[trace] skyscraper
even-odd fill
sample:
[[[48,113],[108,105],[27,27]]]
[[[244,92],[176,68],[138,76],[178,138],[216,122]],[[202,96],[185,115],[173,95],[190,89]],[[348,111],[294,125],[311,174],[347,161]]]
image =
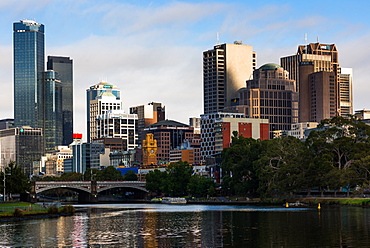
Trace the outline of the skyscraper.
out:
[[[43,120],[43,129],[45,141],[45,147],[46,151],[54,151],[56,146],[59,146],[62,142],[62,136],[63,132],[62,127],[62,86],[60,81],[56,79],[56,75],[55,71],[49,70],[44,72],[44,82],[43,91],[44,97],[43,111],[44,115]]]
[[[344,88],[340,88],[340,68],[338,58],[338,52],[335,44],[311,43],[307,45],[299,45],[297,54],[281,58],[281,64],[290,74],[290,78],[296,80],[299,94],[299,122],[306,122],[315,121],[319,122],[323,118],[331,118],[337,115],[341,115],[342,106],[340,96],[343,95],[340,90],[352,90],[348,87]],[[345,105],[352,106],[352,99],[347,98]],[[344,115],[349,111],[343,105]],[[325,73],[310,75],[319,72],[331,72]],[[346,95],[351,95],[351,92]]]
[[[275,64],[270,63],[262,66],[254,72],[253,80],[247,80],[246,87],[239,90],[240,96],[240,106],[235,107],[241,112],[244,113],[246,117],[253,118],[269,119],[270,134],[270,138],[274,138],[272,132],[276,130],[289,130],[292,123],[298,123],[298,94],[296,90],[296,85],[295,81],[289,78],[289,73],[280,66]]]
[[[56,78],[59,80],[62,87],[62,94],[61,98],[62,104],[62,145],[68,145],[72,143],[73,127],[73,60],[68,57],[52,56],[48,56],[47,66],[47,70],[52,70],[56,72]]]
[[[240,42],[234,42],[234,44],[223,44],[214,46],[214,49],[203,52],[203,74],[204,114],[215,113],[222,111],[232,106],[238,96],[237,90],[245,86],[245,81],[251,79],[254,70],[256,66],[256,54],[253,50],[253,47],[248,45],[244,45]]]
[[[345,116],[346,115],[353,114],[353,105],[352,84],[352,68],[341,68],[341,71],[339,79],[339,89],[340,97],[339,95],[340,101],[340,111],[341,115]]]
[[[34,128],[42,128],[43,114],[42,104],[43,100],[43,87],[44,55],[44,25],[30,20],[22,20],[13,24],[14,60],[14,123],[16,127],[25,126],[30,126]]]
[[[95,124],[90,122],[94,121],[95,123],[95,119],[97,115],[105,114],[105,110],[120,110],[122,104],[120,100],[120,90],[115,86],[111,84],[105,82],[101,82],[97,84],[92,86],[88,89],[86,91],[86,99],[87,103],[86,107],[87,111],[87,142],[91,142],[92,137],[91,136],[91,132],[95,132],[97,131],[92,131],[92,125],[96,125]],[[91,115],[91,111],[90,107],[91,101],[96,100],[99,95],[100,99],[103,95],[103,93],[105,93],[108,92],[110,96],[109,98],[111,102],[111,104],[108,103],[107,106],[104,106],[104,111],[102,113],[102,108],[96,109],[94,109],[93,118]],[[117,107],[117,103],[119,103],[119,107]],[[109,97],[106,94],[105,98]],[[113,102],[115,102],[115,103],[113,107]],[[114,96],[113,98],[111,97]]]
[[[148,126],[158,122],[161,121],[165,120],[165,106],[161,103],[153,102],[151,102],[146,105],[142,105],[131,107],[130,108],[130,114],[137,114],[138,118],[138,144],[140,145],[146,138],[145,132],[143,132],[143,129]]]

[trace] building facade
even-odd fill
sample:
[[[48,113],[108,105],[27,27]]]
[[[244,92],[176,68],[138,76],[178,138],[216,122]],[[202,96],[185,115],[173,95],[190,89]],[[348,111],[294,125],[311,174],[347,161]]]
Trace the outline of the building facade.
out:
[[[138,139],[138,118],[136,114],[127,114],[120,110],[108,110],[103,114],[96,116],[96,136],[92,134],[93,140],[108,138],[120,138],[123,143],[123,151],[133,150],[137,147]]]
[[[35,128],[42,128],[43,114],[43,75],[45,59],[44,48],[44,25],[30,20],[22,20],[18,22],[13,23],[13,39],[14,71],[14,123],[16,127],[27,126]]]
[[[74,139],[70,146],[73,155],[71,168],[72,172],[84,173],[88,169],[101,169],[100,155],[105,153],[105,149],[103,144],[99,143],[87,143],[82,141],[82,139]]]
[[[14,126],[14,119],[8,118],[6,119],[1,119],[0,122],[0,130],[5,129],[13,128]]]
[[[214,113],[219,112],[234,105],[235,100],[238,96],[237,91],[245,85],[245,81],[252,78],[253,71],[256,67],[256,54],[253,50],[253,47],[248,45],[244,45],[240,42],[234,42],[234,44],[225,44],[217,45],[211,50],[203,52],[203,86],[204,114]]]
[[[201,115],[201,153],[202,161],[215,156],[221,152],[223,148],[229,147],[231,142],[232,133],[236,131],[244,137],[258,139],[268,139],[269,126],[268,119],[245,118],[243,113],[229,113],[219,112],[221,113],[205,114]]]
[[[62,86],[59,80],[56,79],[56,72],[50,70],[43,73],[44,75],[44,97],[43,114],[44,112],[43,121],[43,125],[42,127],[44,131],[45,145],[46,152],[55,150],[55,147],[62,144],[63,134],[63,126],[62,103]]]
[[[98,134],[98,129],[97,131],[98,123],[98,116],[102,116],[106,115],[109,111],[114,111],[121,110],[122,108],[122,104],[121,100],[117,99],[115,95],[110,91],[105,91],[107,92],[102,92],[98,95],[97,95],[95,99],[90,101],[89,110],[90,121],[89,124],[89,136],[91,141],[95,139],[101,138]],[[103,119],[103,117],[100,118]]]
[[[62,145],[66,146],[72,143],[73,127],[73,60],[68,57],[54,56],[48,56],[47,66],[47,70],[52,70],[56,72],[56,79],[61,83],[62,89],[62,135]]]
[[[320,114],[316,115],[314,114],[315,110],[312,110],[311,107],[316,104],[312,102],[319,101],[316,105],[320,105],[320,101],[325,101],[329,103],[325,108],[328,110],[318,110],[321,112],[329,112],[329,116],[325,115],[329,118],[339,115],[347,115],[353,108],[352,89],[350,85],[348,76],[341,76],[341,70],[338,58],[338,52],[335,44],[309,43],[311,44],[298,46],[298,50],[296,55],[289,56],[281,58],[281,64],[290,74],[290,78],[296,80],[299,94],[299,122],[311,122],[320,121]],[[314,97],[314,91],[319,92],[321,89],[312,88],[313,84],[312,80],[316,80],[316,85],[321,86],[329,85],[329,90],[328,94],[323,93],[322,96],[328,99],[318,99]],[[324,81],[320,82],[317,80],[326,80],[326,73],[311,75],[311,74],[320,72],[328,72],[334,74],[328,79],[332,81]],[[312,116],[316,116],[316,119],[312,119]],[[342,79],[343,83],[340,82]]]
[[[90,126],[95,124],[95,117],[98,115],[104,114],[106,110],[120,110],[122,105],[120,99],[120,90],[115,86],[111,84],[105,82],[101,82],[97,84],[92,86],[86,90],[86,99],[87,103],[86,107],[87,111],[87,141],[90,142],[91,140],[91,132],[95,132],[95,128]],[[97,99],[102,97],[106,92],[108,96],[110,96],[110,102],[104,105],[104,111],[103,106],[99,106],[99,101],[96,101]],[[91,113],[90,104],[91,101],[94,101],[95,107],[94,105],[93,113]],[[112,105],[109,105],[111,101]],[[113,107],[113,103],[115,103],[114,105]],[[118,108],[117,103],[119,106]]]
[[[7,167],[10,162],[13,161],[22,168],[23,172],[29,175],[34,175],[34,170],[33,166],[35,161],[40,161],[44,153],[43,133],[41,128],[18,127],[16,128],[0,130],[0,153],[1,157],[0,162],[0,167],[2,168]]]
[[[169,163],[170,159],[169,155],[171,150],[181,146],[182,142],[185,140],[191,140],[194,136],[194,132],[193,128],[185,124],[176,121],[170,120],[164,120],[148,126],[144,130],[145,135],[148,134],[153,134],[155,139],[157,143],[157,164],[165,164]]]
[[[353,73],[352,68],[341,68],[341,72],[339,78],[339,90],[340,108],[340,112],[342,116],[350,115],[354,115],[353,108],[353,96],[352,83]]]
[[[307,122],[305,123],[296,123],[292,124],[291,128],[287,132],[287,134],[288,136],[292,136],[298,139],[303,140],[307,139],[307,137],[305,135],[305,130],[316,128],[319,123],[315,122]]]
[[[280,66],[272,63],[270,64],[266,64],[255,70],[253,80],[248,80],[245,88],[239,89],[239,106],[236,107],[240,113],[244,113],[245,117],[252,118],[269,119],[270,134],[270,138],[273,138],[273,132],[276,130],[289,130],[292,123],[298,123],[298,94],[296,90],[296,84],[294,80],[289,79],[289,73]]]
[[[144,128],[157,122],[165,120],[165,106],[161,103],[155,102],[151,102],[146,105],[142,105],[131,107],[130,108],[130,114],[136,114],[138,117],[138,144],[141,145],[141,141],[146,139],[145,134],[143,131]]]

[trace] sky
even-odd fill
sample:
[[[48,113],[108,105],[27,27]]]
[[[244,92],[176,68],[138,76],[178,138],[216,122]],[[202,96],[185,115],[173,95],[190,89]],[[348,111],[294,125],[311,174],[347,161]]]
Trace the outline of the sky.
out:
[[[162,102],[166,107],[166,118],[182,122],[187,124],[189,117],[199,117],[203,110],[202,73],[202,52],[213,48],[218,43],[231,43],[239,41],[252,46],[257,55],[257,67],[267,63],[280,63],[280,57],[296,54],[297,46],[305,44],[305,33],[309,43],[337,44],[340,67],[353,68],[353,86],[354,110],[370,109],[368,79],[370,68],[370,16],[367,12],[370,8],[370,0],[345,1],[341,0],[312,1],[291,0],[241,1],[225,0],[209,1],[198,1],[88,0],[0,0],[0,94],[0,119],[13,117],[13,66],[12,23],[25,19],[34,20],[45,25],[45,55],[66,56],[73,59],[74,67],[74,132],[86,134],[86,89],[104,80],[120,88],[124,111],[129,112],[129,107],[146,104],[150,102]]]

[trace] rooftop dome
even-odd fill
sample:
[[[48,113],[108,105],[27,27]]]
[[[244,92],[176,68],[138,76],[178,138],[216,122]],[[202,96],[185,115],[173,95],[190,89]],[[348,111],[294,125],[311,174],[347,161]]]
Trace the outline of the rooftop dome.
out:
[[[258,69],[263,70],[274,70],[278,68],[282,68],[280,65],[272,63],[268,63],[263,65]]]

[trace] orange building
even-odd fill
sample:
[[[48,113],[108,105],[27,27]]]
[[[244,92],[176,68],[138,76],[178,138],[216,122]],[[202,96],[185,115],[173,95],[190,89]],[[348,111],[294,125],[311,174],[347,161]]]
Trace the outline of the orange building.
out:
[[[157,164],[157,142],[154,138],[154,135],[150,133],[148,133],[147,135],[146,133],[146,138],[147,139],[143,140],[142,148],[143,158],[143,164],[144,166],[153,165]]]

